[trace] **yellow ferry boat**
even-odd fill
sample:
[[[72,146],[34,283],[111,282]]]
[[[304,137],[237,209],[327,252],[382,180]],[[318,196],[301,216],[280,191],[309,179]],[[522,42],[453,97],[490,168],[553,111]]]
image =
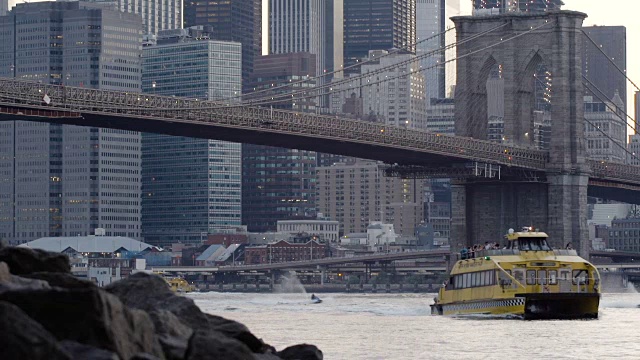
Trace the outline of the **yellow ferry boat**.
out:
[[[502,249],[478,251],[474,254],[462,254],[451,270],[449,280],[443,285],[431,306],[432,314],[445,315],[487,314],[492,315],[511,315],[527,319],[580,319],[597,318],[600,296],[600,276],[595,266],[577,255],[576,251],[571,249],[555,250],[548,245],[546,232],[533,231],[533,228],[524,228],[519,233],[510,228],[506,237],[507,245]]]
[[[185,279],[179,278],[175,277],[177,278],[165,278],[165,280],[168,284],[169,286],[174,292],[183,293],[191,292],[195,290],[195,287],[187,282]]]

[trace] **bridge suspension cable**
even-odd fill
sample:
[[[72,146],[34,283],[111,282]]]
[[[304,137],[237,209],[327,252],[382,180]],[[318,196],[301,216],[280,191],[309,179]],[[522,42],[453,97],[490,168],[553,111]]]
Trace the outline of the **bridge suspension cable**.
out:
[[[614,102],[609,98],[596,86],[585,76],[583,75],[584,84],[587,88],[592,89],[598,92],[592,91],[593,95],[597,97],[609,110],[616,114],[620,112],[624,114],[625,118],[630,119],[634,124],[638,125],[635,119],[628,115],[626,109],[622,110],[613,108],[610,104]],[[631,152],[623,145],[619,143],[612,137],[606,132],[585,117],[585,121],[591,125],[600,132],[604,135],[616,145],[623,149],[626,154],[636,159],[640,160],[640,158],[635,153]],[[631,127],[627,121],[624,121],[627,126],[626,127]]]
[[[273,100],[269,100],[247,104],[235,104],[220,107],[227,107],[253,105],[253,106],[264,105],[294,101],[318,97],[318,94],[308,95],[308,92],[318,88],[335,87],[337,85],[352,82],[381,73],[395,67],[412,63],[419,60],[415,59],[406,60],[387,67],[364,74],[339,81],[336,83],[327,84],[316,88],[301,90],[295,92],[272,97]],[[473,50],[466,54],[458,55],[454,58],[446,60],[444,62],[428,67],[419,67],[413,70],[394,76],[372,82],[368,82],[360,87],[372,86],[428,70],[444,66],[448,63],[467,57],[516,39],[555,22],[549,22],[530,29],[525,32],[517,34],[513,36],[488,45],[479,49]],[[330,90],[328,93],[349,91],[344,89]],[[458,43],[461,43],[475,39],[471,37]],[[490,30],[493,31],[507,24],[504,24]],[[304,96],[294,97],[299,94]]]
[[[478,38],[504,27],[509,24],[505,23],[469,37],[465,39],[425,53],[412,58],[397,62],[387,66],[379,68],[365,74],[353,76],[326,84],[316,86],[311,88],[283,94],[265,96],[241,103],[244,105],[262,105],[272,103],[290,102],[294,96],[298,94],[309,94],[309,92],[331,88],[357,81],[387,71],[431,57],[455,48],[457,45],[472,41]],[[366,63],[378,61],[380,59],[397,53],[388,53],[374,58],[368,59]],[[425,70],[443,66],[447,63],[443,62],[421,70]],[[314,94],[305,96],[304,98],[312,98],[333,92],[331,91],[323,94]],[[360,66],[366,62],[353,65]],[[283,101],[276,101],[281,99]],[[270,92],[272,89],[268,89]]]
[[[614,66],[616,70],[622,74],[625,78],[627,80],[636,88],[636,90],[640,91],[640,89],[633,80],[629,78],[626,72],[627,71],[622,70],[604,51],[601,46],[596,43],[586,31],[582,30],[582,32],[586,37],[601,54]]]
[[[405,49],[391,49],[386,53],[374,58],[367,59],[363,61],[326,73],[307,78],[307,79],[297,81],[270,88],[255,91],[245,94],[224,99],[217,100],[222,102],[241,98],[242,99],[259,100],[268,98],[271,96],[261,97],[254,97],[254,95],[287,88],[314,80],[319,80],[323,78],[343,72],[347,70],[378,61],[383,58],[397,54]],[[424,42],[430,41],[441,36],[443,36],[455,28],[450,28],[442,32],[418,41],[407,46],[408,47],[416,46]]]
[[[236,103],[221,104],[219,100],[203,101],[203,106],[196,107],[180,108],[180,110],[213,110],[226,108],[267,105],[296,101],[303,99],[317,98],[318,96],[325,95],[340,91],[344,92],[345,90],[331,90],[323,94],[318,94],[308,95],[309,92],[335,87],[335,83],[329,83],[311,88],[274,96],[273,95],[262,97],[263,101],[258,102]],[[466,43],[508,25],[508,23],[504,23],[493,28],[472,36],[459,42],[453,43],[448,45],[443,48],[431,51],[411,59],[399,62],[372,72],[351,77],[338,81],[339,85],[359,80],[400,66],[419,61],[419,60],[453,48],[458,44]],[[399,77],[414,74],[418,72],[440,67],[458,59],[475,54],[477,52],[493,47],[531,32],[545,25],[534,28],[510,38],[501,41],[478,50],[432,66],[419,68],[408,73],[381,81],[390,81]],[[143,107],[138,110],[171,111],[175,111],[175,109],[155,109],[147,107]],[[155,96],[150,94],[141,94],[141,96]],[[368,86],[380,83],[380,82],[366,84]],[[371,60],[376,62],[381,56]],[[294,97],[302,93],[305,96]]]

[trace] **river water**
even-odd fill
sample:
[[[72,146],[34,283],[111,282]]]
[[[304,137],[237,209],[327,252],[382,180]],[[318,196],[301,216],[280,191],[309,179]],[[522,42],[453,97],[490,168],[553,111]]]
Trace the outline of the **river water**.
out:
[[[328,360],[339,359],[570,359],[640,359],[640,293],[603,294],[600,306],[599,319],[571,321],[529,321],[481,317],[453,317],[431,316],[429,306],[435,294],[319,294],[324,302],[320,304],[310,304],[310,294],[189,293],[203,311],[242,322],[257,336],[280,350],[287,346],[299,343],[317,344]]]

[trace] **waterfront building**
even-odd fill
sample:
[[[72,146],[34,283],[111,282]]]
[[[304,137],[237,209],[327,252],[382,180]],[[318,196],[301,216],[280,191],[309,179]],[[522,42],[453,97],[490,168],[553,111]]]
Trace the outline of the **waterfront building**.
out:
[[[338,221],[331,220],[322,216],[322,214],[318,214],[318,217],[314,219],[288,220],[277,220],[277,231],[281,233],[288,233],[292,236],[302,233],[306,233],[320,241],[320,242],[333,243],[339,241],[339,225]]]
[[[264,245],[250,246],[246,246],[244,254],[245,264],[250,265],[264,264],[297,261],[313,260],[326,258],[327,246],[316,241],[309,241],[305,243],[293,243],[285,240],[281,240],[274,243]]]
[[[145,241],[161,247],[178,242],[191,244],[202,242],[211,230],[237,227],[241,225],[241,145],[230,142],[146,133],[142,136],[142,191],[142,231]],[[142,57],[143,65],[143,91],[150,93],[212,100],[229,98],[241,92],[241,43],[209,40],[201,26],[185,29],[159,32],[157,45],[144,48]]]
[[[315,217],[315,177],[316,153],[311,151],[247,144],[243,144],[243,163],[242,190],[243,224],[252,232],[276,231],[277,221],[297,217]],[[308,53],[288,53],[263,56],[256,60],[254,74],[251,88],[257,91],[273,88],[277,90],[260,93],[262,95],[280,95],[315,86],[315,55]],[[315,98],[277,103],[274,107],[293,110],[315,112]],[[281,86],[295,82],[295,86],[282,88]]]
[[[611,227],[608,229],[609,231],[608,247],[619,251],[636,253],[640,252],[640,218],[626,218],[624,219],[615,219],[611,221]]]
[[[626,52],[626,28],[623,26],[585,26],[583,30],[598,46],[594,45],[585,35],[583,41],[582,59],[583,63],[583,75],[598,89],[603,93],[597,92],[593,94],[587,91],[586,95],[593,95],[593,99],[597,101],[609,100],[613,100],[616,91],[622,100],[624,112],[627,112],[627,82],[625,74],[621,73],[617,68],[626,73],[627,69]]]
[[[361,74],[365,75],[370,72],[375,72],[395,64],[404,63],[402,65],[390,70],[379,72],[369,78],[355,80],[337,85],[333,90],[338,90],[331,95],[331,113],[339,113],[346,111],[353,111],[360,114],[362,119],[407,128],[425,130],[426,126],[425,77],[420,73],[408,74],[418,66],[417,62],[409,61],[416,55],[395,53],[391,54],[383,50],[370,51],[368,59],[378,59],[361,66]],[[389,78],[390,80],[383,83],[376,82],[381,78]],[[355,107],[349,108],[351,104],[363,106],[361,110]],[[408,76],[398,76],[404,72]],[[366,85],[367,81],[374,84]]]
[[[626,148],[626,124],[624,116],[624,104],[616,91],[613,101],[604,103],[597,100],[590,96],[584,96],[585,110],[585,129],[587,153],[591,159],[624,163],[627,159]]]
[[[416,179],[403,179],[384,176],[385,165],[372,161],[350,159],[348,163],[338,163],[334,165],[325,167],[317,167],[317,193],[318,211],[340,223],[341,234],[358,233],[364,233],[372,221],[378,221],[393,224],[395,231],[400,235],[411,236],[415,235],[415,228],[424,220],[423,193],[423,182]]]
[[[9,5],[8,0],[0,0],[0,16],[5,16],[7,13],[9,9]]]
[[[17,244],[43,237],[90,235],[97,228],[104,228],[107,235],[140,238],[140,133],[130,131],[19,121],[8,121],[0,124],[0,167],[2,171],[0,185],[0,237]],[[140,91],[141,20],[138,16],[101,8],[89,3],[67,2],[18,3],[8,15],[0,17],[0,76],[37,81],[44,83],[133,92]],[[29,36],[16,36],[25,33]]]
[[[344,0],[344,64],[345,68],[355,64],[367,58],[370,50],[382,50],[399,49],[404,53],[416,54],[416,0]],[[346,71],[346,74],[359,73],[358,66]]]
[[[205,26],[210,34],[212,40],[230,41],[240,43],[242,47],[242,69],[243,93],[247,93],[246,83],[248,83],[253,72],[254,60],[262,54],[262,0],[241,0],[207,1],[186,0],[184,4],[184,27]]]
[[[35,249],[64,254],[69,257],[71,267],[70,271],[73,275],[90,280],[101,286],[105,286],[131,274],[132,270],[145,270],[147,262],[146,257],[154,250],[157,254],[157,250],[151,245],[131,238],[118,236],[104,236],[104,229],[96,229],[97,235],[81,236],[67,236],[45,237],[23,243],[20,247]],[[169,252],[165,252],[161,255],[170,257]]]
[[[367,245],[369,249],[375,252],[388,252],[389,247],[391,244],[395,244],[396,240],[398,237],[394,230],[393,224],[387,224],[377,221],[375,221],[368,225],[366,230],[367,236]]]

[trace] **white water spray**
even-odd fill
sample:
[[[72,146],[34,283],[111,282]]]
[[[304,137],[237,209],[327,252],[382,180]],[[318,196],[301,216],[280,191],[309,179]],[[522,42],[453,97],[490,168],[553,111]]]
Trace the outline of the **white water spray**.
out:
[[[304,287],[298,279],[295,272],[291,271],[286,275],[282,275],[280,286],[274,288],[275,292],[280,293],[301,293],[305,294],[307,293]]]

